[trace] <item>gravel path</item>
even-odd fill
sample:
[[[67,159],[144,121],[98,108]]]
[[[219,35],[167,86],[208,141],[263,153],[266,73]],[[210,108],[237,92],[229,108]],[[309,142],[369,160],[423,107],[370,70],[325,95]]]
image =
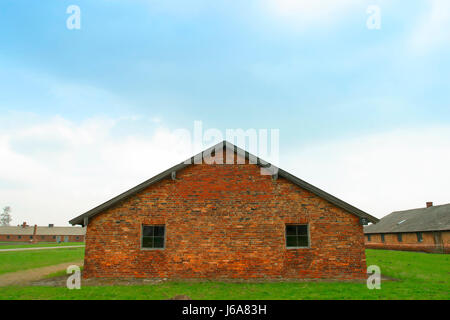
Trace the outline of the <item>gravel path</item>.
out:
[[[62,270],[66,270],[68,266],[73,265],[77,265],[81,267],[83,265],[83,261],[78,261],[74,262],[70,262],[44,267],[26,270],[16,272],[12,272],[0,275],[0,286],[19,285],[27,284],[27,283],[38,280],[49,274],[57,272]]]
[[[71,248],[84,247],[84,245],[77,245],[73,246],[67,246],[49,247],[40,247],[32,248],[34,247],[24,248],[20,248],[4,249],[0,249],[0,252],[17,251],[37,250],[54,249],[62,249]]]

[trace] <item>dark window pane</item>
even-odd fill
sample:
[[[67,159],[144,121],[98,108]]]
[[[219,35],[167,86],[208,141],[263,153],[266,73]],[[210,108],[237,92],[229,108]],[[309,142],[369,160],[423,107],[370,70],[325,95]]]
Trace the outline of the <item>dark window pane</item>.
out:
[[[402,234],[397,234],[398,242],[402,242]]]
[[[309,243],[308,245],[308,237],[306,236],[298,236],[298,247],[308,247]]]
[[[286,247],[309,247],[308,226],[309,225],[286,225]]]
[[[384,234],[381,234],[381,241],[384,242],[385,240]]]
[[[154,227],[152,226],[144,226],[143,229],[143,236],[153,236],[154,234]]]
[[[144,237],[142,242],[142,246],[145,248],[153,248],[153,237]]]
[[[286,225],[286,235],[296,235],[296,226],[294,225]]]
[[[286,246],[289,247],[297,247],[297,236],[287,236],[286,241],[287,239],[286,243]]]
[[[164,248],[164,243],[165,227],[164,225],[161,225],[157,226],[143,226],[142,229],[142,248]]]
[[[163,237],[164,235],[164,226],[155,226],[154,229],[154,237],[159,236]]]
[[[297,228],[297,235],[307,235],[307,225],[298,225]]]
[[[154,248],[164,248],[164,237],[154,237]]]

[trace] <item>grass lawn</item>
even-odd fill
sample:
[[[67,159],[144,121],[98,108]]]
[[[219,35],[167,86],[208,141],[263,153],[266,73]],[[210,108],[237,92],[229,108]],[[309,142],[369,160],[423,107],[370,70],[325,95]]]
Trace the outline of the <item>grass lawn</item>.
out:
[[[384,281],[380,290],[368,290],[365,283],[333,282],[302,282],[257,283],[189,282],[165,282],[157,285],[123,286],[83,287],[79,290],[71,290],[61,287],[6,287],[0,289],[0,299],[166,299],[179,294],[185,294],[194,299],[325,299],[450,299],[450,255],[428,254],[423,253],[377,250],[367,250],[367,259],[368,265],[377,264],[384,275],[398,279],[400,281]]]
[[[20,251],[14,252],[0,252],[0,274],[24,270],[41,267],[54,265],[67,262],[83,260],[84,254],[84,247],[78,248],[57,249],[41,250]],[[0,291],[4,289],[3,287]]]
[[[51,243],[45,242],[46,243],[26,244],[11,244],[11,242],[10,242],[6,244],[4,243],[0,243],[0,250],[3,249],[27,248],[48,247],[72,246],[77,245],[84,245],[84,242],[63,242],[59,243],[59,244],[55,242]]]

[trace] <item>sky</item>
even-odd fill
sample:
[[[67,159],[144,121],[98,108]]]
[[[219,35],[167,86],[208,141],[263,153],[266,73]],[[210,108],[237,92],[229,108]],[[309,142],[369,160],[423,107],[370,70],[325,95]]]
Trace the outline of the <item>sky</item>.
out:
[[[189,157],[198,149],[180,140],[176,133],[179,128],[193,132],[195,121],[200,121],[204,130],[251,129],[279,129],[279,166],[304,180],[377,217],[381,217],[397,210],[424,207],[427,200],[441,205],[450,202],[450,0],[370,0],[257,0],[240,1],[210,0],[101,0],[93,1],[69,0],[5,0],[0,3],[0,208],[11,206],[12,224],[67,225],[69,220]],[[80,28],[68,28],[68,21],[75,13],[66,9],[75,4],[80,10]],[[203,147],[210,147],[214,141],[204,139]],[[371,5],[380,10],[375,19]],[[375,29],[370,22],[380,22]]]

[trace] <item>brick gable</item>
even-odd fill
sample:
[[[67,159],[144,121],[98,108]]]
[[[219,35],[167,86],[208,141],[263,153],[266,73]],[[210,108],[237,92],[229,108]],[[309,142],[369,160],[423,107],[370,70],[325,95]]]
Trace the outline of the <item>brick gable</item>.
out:
[[[358,217],[326,201],[281,177],[275,180],[268,176],[260,174],[260,166],[248,164],[192,165],[177,172],[176,179],[166,178],[148,187],[140,192],[91,218],[87,227],[84,277],[139,277],[181,279],[298,279],[311,278],[334,279],[363,279],[366,271],[363,230]],[[166,228],[166,247],[162,250],[141,250],[141,228],[142,224],[164,224]],[[285,227],[286,223],[308,223],[310,230],[310,248],[286,249],[285,238]]]

